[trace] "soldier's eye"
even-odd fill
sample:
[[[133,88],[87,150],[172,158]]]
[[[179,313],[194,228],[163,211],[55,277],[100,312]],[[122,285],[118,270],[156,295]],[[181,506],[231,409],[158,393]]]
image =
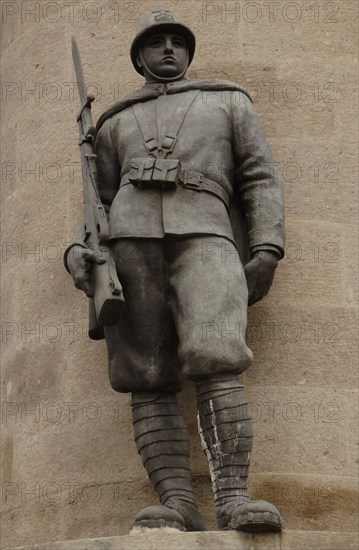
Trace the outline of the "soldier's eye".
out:
[[[163,40],[156,38],[157,39],[150,40],[147,44],[147,46],[152,47],[157,47],[163,44]]]
[[[184,43],[183,41],[179,39],[175,39],[173,42],[174,45],[180,47],[184,47]]]

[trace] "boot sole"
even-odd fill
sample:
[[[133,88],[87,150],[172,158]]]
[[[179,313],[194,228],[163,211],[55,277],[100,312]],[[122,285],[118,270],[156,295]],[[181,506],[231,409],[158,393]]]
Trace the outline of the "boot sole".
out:
[[[174,521],[167,521],[163,519],[150,519],[137,521],[132,525],[131,531],[138,529],[146,529],[172,528],[183,532],[187,532],[186,527],[178,522]]]
[[[229,528],[232,529],[250,532],[257,532],[268,531],[277,532],[281,531],[283,526],[280,518],[276,515],[272,513],[268,512],[248,512],[247,514],[243,514],[236,518],[236,521],[230,524]]]

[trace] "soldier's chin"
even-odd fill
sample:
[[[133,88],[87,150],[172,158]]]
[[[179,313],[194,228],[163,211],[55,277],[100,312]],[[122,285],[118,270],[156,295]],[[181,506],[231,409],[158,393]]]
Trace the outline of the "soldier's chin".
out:
[[[184,68],[178,68],[178,66],[169,64],[166,64],[161,66],[157,72],[159,77],[163,76],[161,77],[170,78],[168,77],[175,78],[176,76],[180,76],[183,72]]]

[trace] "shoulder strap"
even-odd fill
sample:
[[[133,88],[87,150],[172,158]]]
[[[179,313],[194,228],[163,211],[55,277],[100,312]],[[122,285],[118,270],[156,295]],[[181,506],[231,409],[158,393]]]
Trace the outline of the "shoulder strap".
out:
[[[149,154],[158,158],[165,158],[168,154],[172,152],[175,146],[179,132],[186,116],[193,102],[198,95],[200,90],[195,90],[183,94],[182,99],[175,111],[171,113],[171,121],[169,127],[161,144],[159,144],[157,137],[154,137],[154,124],[144,107],[142,103],[133,104],[132,107],[136,120],[142,134],[145,147]]]

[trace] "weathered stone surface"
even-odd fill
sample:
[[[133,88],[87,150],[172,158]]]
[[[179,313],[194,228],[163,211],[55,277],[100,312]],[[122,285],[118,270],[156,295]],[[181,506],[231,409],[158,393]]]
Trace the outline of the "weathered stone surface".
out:
[[[289,300],[275,305],[269,296],[266,301],[253,307],[249,316],[248,340],[254,354],[254,367],[243,374],[243,381],[247,384],[275,384],[281,386],[295,386],[300,395],[302,388],[322,386],[335,388],[350,389],[355,386],[357,377],[356,358],[356,339],[357,313],[354,308],[335,305],[327,305],[317,302],[305,303],[305,299],[296,302]],[[345,378],[337,375],[345,367]],[[287,360],[284,378],[282,365]],[[279,275],[276,285],[280,282]]]
[[[349,550],[357,550],[358,538],[355,533],[341,532],[291,531],[284,531],[281,535],[275,534],[261,534],[253,535],[241,532],[229,532],[177,533],[172,529],[165,529],[144,530],[140,535],[133,532],[128,536],[122,537],[111,537],[99,539],[74,540],[27,546],[11,550],[166,550],[171,547],[181,550],[217,550],[221,548],[225,550],[296,550],[300,549],[313,550],[338,550],[342,548]]]

